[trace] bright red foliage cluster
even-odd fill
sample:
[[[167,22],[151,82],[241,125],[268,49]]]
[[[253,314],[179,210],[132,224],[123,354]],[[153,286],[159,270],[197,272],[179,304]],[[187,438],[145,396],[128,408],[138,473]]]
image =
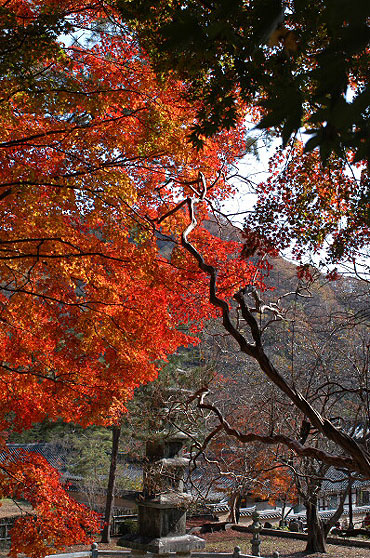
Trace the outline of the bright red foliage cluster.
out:
[[[324,250],[322,258],[329,262],[350,261],[367,246],[370,237],[369,222],[368,187],[368,171],[364,166],[352,165],[350,160],[333,157],[323,167],[318,150],[305,154],[302,142],[296,142],[286,150],[278,149],[270,161],[270,178],[258,186],[258,199],[256,210],[248,222],[248,231],[256,227],[263,231],[265,240],[278,249],[291,248],[297,258],[310,251],[317,254]]]
[[[12,543],[11,555],[15,556],[20,552],[37,557],[46,555],[50,548],[62,548],[66,545],[81,542],[92,542],[91,535],[99,531],[99,521],[95,514],[69,497],[61,485],[59,473],[49,465],[43,457],[38,454],[22,452],[16,461],[10,456],[2,461],[0,473],[0,497],[11,497],[18,500],[25,499],[32,505],[33,512],[17,519],[12,530]]]

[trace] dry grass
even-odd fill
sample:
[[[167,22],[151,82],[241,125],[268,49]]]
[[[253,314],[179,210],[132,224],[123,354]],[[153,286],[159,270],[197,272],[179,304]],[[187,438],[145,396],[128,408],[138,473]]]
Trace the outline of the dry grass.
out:
[[[370,550],[352,547],[347,547],[328,545],[328,550],[327,554],[323,554],[317,553],[308,555],[304,553],[305,543],[306,542],[292,539],[285,539],[263,536],[260,552],[264,558],[271,558],[274,551],[278,550],[281,558],[370,558]],[[242,553],[251,553],[251,536],[247,533],[240,533],[232,531],[221,532],[202,535],[206,540],[206,546],[205,551],[212,552],[226,552],[231,554],[235,546],[240,546]],[[109,544],[103,544],[99,543],[99,549],[104,550],[112,549],[118,550],[123,548],[116,546],[116,539]],[[70,547],[66,550],[70,552],[75,552],[87,549],[90,547],[80,545],[78,546]],[[6,554],[1,553],[3,557]]]
[[[4,499],[0,501],[0,519],[3,518],[18,516],[28,512],[29,514],[32,510],[32,507],[28,503],[24,502],[16,502],[10,499]]]
[[[264,558],[271,558],[274,551],[278,550],[281,558],[370,558],[370,549],[365,549],[353,547],[345,547],[332,545],[328,545],[328,550],[327,554],[323,554],[317,553],[308,555],[304,553],[305,542],[299,540],[262,536],[262,541],[260,549],[261,553]],[[235,546],[240,546],[242,554],[247,554],[251,553],[251,535],[248,533],[243,533],[231,530],[217,532],[204,534],[202,536],[206,541],[206,546],[205,551],[212,552],[219,552],[232,553]],[[117,540],[113,539],[109,545],[99,543],[99,548],[103,550],[112,549],[118,550],[122,548],[116,545]],[[19,515],[19,510],[9,502],[4,502],[2,511],[7,512],[11,511],[15,514]],[[87,546],[77,545],[66,549],[67,552],[75,552],[90,548]],[[8,549],[4,546],[0,551],[0,558],[6,558]]]
[[[265,558],[271,558],[274,551],[278,550],[281,558],[370,558],[370,549],[365,549],[353,547],[345,547],[332,545],[328,545],[328,550],[327,554],[323,554],[317,553],[308,555],[304,552],[305,542],[297,540],[263,536],[260,549],[261,555]],[[226,552],[231,554],[235,546],[239,546],[243,554],[251,554],[251,535],[247,533],[241,533],[230,530],[201,535],[206,541],[206,546],[205,551],[212,552]],[[116,542],[114,539],[110,545],[99,544],[99,549],[122,549],[116,546]],[[87,547],[78,546],[69,548],[70,552],[86,549]]]
[[[293,539],[286,539],[275,537],[261,536],[262,542],[260,548],[261,555],[266,558],[270,558],[275,550],[278,550],[281,558],[300,558],[304,557],[317,558],[370,558],[370,549],[365,549],[353,547],[345,547],[333,545],[328,545],[326,554],[317,553],[308,555],[304,552],[306,542]],[[251,535],[247,533],[241,533],[233,531],[227,531],[225,532],[218,532],[202,535],[207,540],[206,550],[210,552],[232,552],[235,546],[239,546],[243,554],[251,553]]]

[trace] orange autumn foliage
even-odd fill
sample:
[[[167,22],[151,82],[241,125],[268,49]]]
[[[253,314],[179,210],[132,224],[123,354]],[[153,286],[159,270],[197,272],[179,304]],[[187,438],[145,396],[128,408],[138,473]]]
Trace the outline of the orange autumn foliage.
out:
[[[243,125],[209,140],[201,152],[194,151],[186,138],[195,117],[195,108],[182,100],[182,82],[159,83],[144,54],[107,2],[68,1],[64,3],[16,0],[4,4],[1,14],[2,29],[13,28],[13,43],[27,46],[20,51],[21,72],[12,57],[1,80],[2,98],[0,109],[0,274],[1,280],[0,303],[0,430],[23,430],[46,418],[78,422],[80,425],[117,423],[134,388],[155,378],[163,361],[181,345],[197,342],[183,327],[195,329],[217,313],[207,301],[207,283],[180,245],[180,235],[188,219],[182,211],[172,214],[157,231],[155,223],[195,188],[200,171],[213,186],[209,193],[210,200],[225,198],[232,191],[223,178],[231,162],[245,150]],[[17,498],[23,495],[34,506],[35,514],[14,526],[12,553],[38,557],[72,542],[86,541],[96,522],[85,510],[72,502],[60,488],[58,474],[32,453],[16,461],[2,460],[0,476],[1,494]],[[247,280],[257,277],[255,266],[247,262],[236,265],[236,244],[218,241],[203,228],[196,232],[196,241],[220,266],[220,294],[225,296]],[[79,42],[63,41],[62,33],[70,31],[73,25],[87,35]],[[45,22],[54,29],[47,37],[43,32]],[[36,32],[39,42],[31,41]]]
[[[212,440],[208,447],[210,462],[217,466],[219,476],[226,481],[222,489],[227,491],[232,501],[234,496],[243,497],[250,497],[269,502],[273,504],[284,502],[294,503],[297,498],[297,494],[292,473],[279,459],[276,445],[271,447],[259,442],[244,444],[223,434]],[[257,433],[263,434],[263,421],[261,422],[260,408],[249,408],[244,404],[240,409],[240,417],[233,417],[233,423],[241,432],[247,429]]]

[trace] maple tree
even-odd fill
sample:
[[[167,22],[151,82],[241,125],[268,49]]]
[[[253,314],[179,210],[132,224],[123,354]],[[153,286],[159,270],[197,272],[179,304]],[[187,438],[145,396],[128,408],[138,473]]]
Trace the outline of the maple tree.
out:
[[[328,282],[317,273],[316,281],[302,291],[285,282],[281,262],[277,261],[278,270],[273,270],[269,281],[278,286],[276,295],[273,291],[268,298],[252,291],[245,293],[245,303],[255,320],[255,331],[261,333],[262,351],[281,379],[293,392],[307,401],[316,418],[325,423],[329,422],[348,439],[352,438],[354,458],[362,451],[366,459],[368,453],[368,330],[368,317],[366,311],[366,289],[363,285],[356,303],[355,293],[362,283],[356,279],[338,281],[338,285]],[[307,552],[324,552],[327,533],[333,521],[324,526],[319,518],[317,491],[329,466],[352,469],[350,463],[340,462],[346,455],[338,446],[336,437],[327,437],[301,406],[285,395],[277,381],[267,382],[253,366],[253,359],[263,371],[260,360],[255,357],[244,361],[244,369],[239,380],[233,375],[236,385],[233,389],[227,388],[224,397],[212,386],[207,393],[199,392],[200,408],[212,412],[217,420],[209,438],[224,430],[235,440],[248,444],[261,442],[277,448],[276,460],[291,467],[307,511],[308,535]],[[230,322],[239,329],[234,338],[242,342],[251,336],[250,326],[242,323],[237,311],[230,309]],[[340,290],[347,300],[347,306],[338,306]],[[248,403],[248,412],[240,409],[243,396]],[[338,518],[344,508],[339,506],[332,519]],[[258,409],[258,422],[252,418],[254,409]],[[361,472],[365,477],[369,474],[366,463]],[[290,273],[295,274],[294,266],[290,264]],[[291,307],[284,302],[291,297]],[[336,464],[333,456],[340,458]],[[224,399],[230,404],[225,406]],[[227,350],[224,344],[222,352]],[[361,307],[361,299],[365,306]]]
[[[278,448],[271,448],[262,443],[243,444],[229,437],[222,429],[215,427],[214,417],[210,416],[207,421],[208,431],[207,442],[199,445],[204,454],[200,467],[201,472],[199,476],[203,491],[212,489],[226,493],[228,497],[229,507],[229,522],[238,523],[242,500],[252,497],[258,501],[268,501],[272,504],[282,501],[289,501],[292,506],[296,499],[296,491],[294,486],[292,474],[285,464],[281,463],[277,457],[279,453]],[[242,429],[247,425],[257,433],[263,434],[260,409],[239,401],[237,411],[233,409],[229,418],[235,427]],[[208,432],[214,433],[211,437]],[[199,466],[198,462],[195,472]]]
[[[172,289],[179,270],[159,254],[157,236],[166,233],[166,224],[157,235],[152,233],[151,222],[176,199],[182,188],[190,189],[200,169],[215,181],[219,169],[243,149],[242,132],[217,138],[200,156],[184,143],[186,123],[195,114],[175,96],[182,84],[175,83],[160,90],[150,68],[129,37],[126,41],[109,30],[92,48],[66,47],[64,57],[34,63],[40,75],[29,91],[17,91],[17,76],[3,79],[9,95],[3,99],[2,183],[3,229],[2,249],[3,359],[4,372],[15,373],[20,382],[30,369],[34,378],[32,418],[21,412],[23,426],[36,419],[38,405],[41,415],[62,416],[75,385],[80,389],[73,401],[75,415],[82,420],[82,411],[90,407],[89,422],[98,416],[103,420],[107,401],[112,401],[106,417],[117,415],[123,410],[120,400],[136,386],[156,375],[156,362],[189,338],[175,326],[212,314],[211,308],[190,306],[176,313],[176,302],[181,295],[191,300],[198,295],[191,286],[192,268],[187,269],[188,280]],[[202,232],[199,241],[219,252],[218,261],[234,251],[235,245],[226,246]],[[125,375],[121,393],[107,383],[107,369],[114,364],[116,376]],[[41,402],[44,386],[52,384],[56,399]],[[215,187],[215,196],[228,189],[221,176]],[[173,217],[171,226],[174,231],[184,222],[184,216]],[[117,351],[117,335],[119,343],[126,339],[126,351]],[[155,303],[155,311],[147,304],[148,292]],[[11,408],[17,416],[17,403]]]
[[[255,190],[258,197],[254,212],[246,219],[245,228],[248,245],[251,231],[260,231],[256,243],[256,251],[260,245],[273,246],[278,250],[289,250],[295,259],[309,261],[309,253],[315,258],[316,265],[325,266],[358,264],[358,273],[361,277],[361,261],[366,279],[367,268],[366,259],[369,239],[368,170],[363,164],[354,165],[352,153],[348,160],[330,156],[325,167],[321,163],[318,150],[305,154],[303,143],[299,140],[291,143],[287,149],[278,148],[271,157],[269,167],[270,175],[267,181],[256,185]],[[332,273],[330,278],[334,279],[339,274]]]
[[[221,127],[231,128],[240,97],[263,110],[253,118],[259,127],[272,129],[282,137],[285,150],[278,150],[271,162],[272,175],[267,183],[256,186],[259,197],[256,211],[251,213],[245,231],[244,257],[276,255],[278,249],[290,247],[294,240],[296,254],[301,260],[307,248],[319,255],[323,248],[328,250],[322,257],[326,263],[353,263],[366,250],[369,238],[368,217],[368,105],[369,95],[366,79],[368,29],[366,25],[367,5],[360,1],[353,12],[349,2],[269,2],[205,2],[144,2],[117,2],[123,13],[132,20],[158,71],[164,73],[172,70],[186,80],[188,97],[202,102],[198,113],[200,121],[194,125],[191,137],[195,145],[201,146],[205,135],[212,135]],[[205,390],[198,393],[200,408],[213,411],[228,434],[244,442],[261,441],[267,444],[283,443],[302,456],[310,456],[324,462],[358,471],[368,477],[370,473],[369,452],[365,437],[359,441],[331,419],[330,412],[298,387],[296,380],[283,365],[280,370],[267,348],[265,338],[266,324],[279,318],[280,304],[269,305],[257,290],[248,285],[227,301],[218,296],[217,267],[210,262],[207,254],[194,245],[188,237],[199,221],[197,212],[207,197],[203,186],[202,193],[187,199],[190,225],[183,233],[183,245],[198,263],[199,267],[209,278],[209,300],[222,311],[224,328],[237,342],[242,352],[256,361],[265,375],[301,413],[302,424],[307,423],[335,444],[328,450],[302,439],[297,433],[261,434],[251,427],[244,432],[232,425],[219,408],[205,400]],[[288,140],[303,126],[308,135],[306,143]],[[300,279],[312,280],[310,266],[302,265],[297,269]],[[367,387],[361,383],[353,389],[367,402]],[[349,390],[342,383],[338,390],[348,394]],[[334,279],[338,272],[332,271],[327,278]],[[330,378],[328,387],[336,382]]]
[[[186,213],[171,213],[180,196],[195,190],[200,173],[214,184],[210,199],[221,199],[232,191],[224,178],[229,164],[245,150],[243,126],[209,140],[202,153],[197,153],[185,139],[195,116],[195,108],[183,101],[181,81],[158,82],[145,55],[107,2],[70,1],[60,7],[54,2],[15,0],[1,5],[3,67],[1,108],[0,177],[1,187],[0,268],[1,283],[0,354],[1,371],[0,418],[1,432],[26,429],[43,419],[73,421],[82,425],[118,423],[134,388],[155,378],[162,363],[176,348],[197,341],[180,326],[200,328],[201,321],[217,314],[202,294],[208,287],[193,261],[177,248],[172,251],[171,261],[159,250],[160,241],[177,243],[186,219]],[[34,505],[34,516],[21,519],[13,534],[12,552],[36,556],[78,539],[86,541],[97,525],[96,519],[64,497],[55,500],[57,477],[35,454],[17,460],[13,457],[3,461],[0,474],[3,493],[19,497],[21,489]],[[241,274],[234,243],[225,243],[201,229],[194,234],[194,242],[212,254],[212,262],[223,267],[220,278],[224,295],[256,273],[255,265],[244,261]],[[72,33],[82,32],[82,40],[63,38],[62,33]],[[33,545],[32,538],[39,525],[43,526]],[[17,63],[13,45],[20,47]],[[87,519],[75,528],[85,512]]]
[[[78,543],[82,540],[87,540],[87,533],[92,534],[100,528],[98,517],[92,512],[78,503],[66,493],[60,482],[60,475],[42,456],[26,452],[20,452],[20,456],[16,460],[10,456],[1,462],[0,488],[0,496],[20,500],[27,500],[32,506],[33,512],[16,519],[12,532],[12,546],[9,555],[16,556],[23,551],[35,556],[45,556],[51,548],[62,548],[68,544]]]

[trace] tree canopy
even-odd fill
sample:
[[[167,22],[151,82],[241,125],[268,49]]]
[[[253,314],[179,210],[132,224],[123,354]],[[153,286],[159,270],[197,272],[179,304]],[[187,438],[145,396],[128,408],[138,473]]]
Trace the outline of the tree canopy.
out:
[[[193,126],[192,139],[196,145],[201,145],[203,135],[208,136],[225,127],[229,128],[237,120],[238,98],[263,110],[258,126],[264,128],[275,128],[285,144],[304,125],[309,135],[304,149],[310,151],[319,145],[322,160],[326,161],[332,151],[341,158],[348,147],[356,153],[356,161],[369,156],[369,130],[368,117],[369,93],[366,75],[368,63],[367,48],[370,34],[367,22],[369,7],[366,0],[357,0],[354,4],[348,0],[311,0],[307,1],[255,0],[176,1],[172,2],[144,0],[133,2],[129,0],[117,0],[117,5],[124,17],[134,24],[157,68],[163,72],[174,71],[184,79],[189,87],[188,93],[193,99],[202,100],[202,105],[198,112],[199,122]]]
[[[277,0],[197,1],[173,2],[142,0],[136,2],[117,0],[116,4],[121,14],[133,25],[159,75],[177,75],[186,82],[185,97],[196,103],[198,120],[192,125],[191,140],[199,149],[205,137],[211,136],[221,129],[230,129],[237,120],[243,105],[252,108],[251,120],[256,128],[264,129],[282,140],[282,147],[272,156],[270,167],[271,176],[268,182],[256,186],[258,198],[257,211],[247,219],[247,231],[260,232],[260,239],[282,249],[296,241],[296,256],[308,250],[318,253],[325,249],[326,263],[347,262],[363,256],[369,241],[369,111],[370,95],[367,80],[369,31],[368,23],[369,7],[367,1],[359,0],[354,5],[348,0],[281,1]]]

